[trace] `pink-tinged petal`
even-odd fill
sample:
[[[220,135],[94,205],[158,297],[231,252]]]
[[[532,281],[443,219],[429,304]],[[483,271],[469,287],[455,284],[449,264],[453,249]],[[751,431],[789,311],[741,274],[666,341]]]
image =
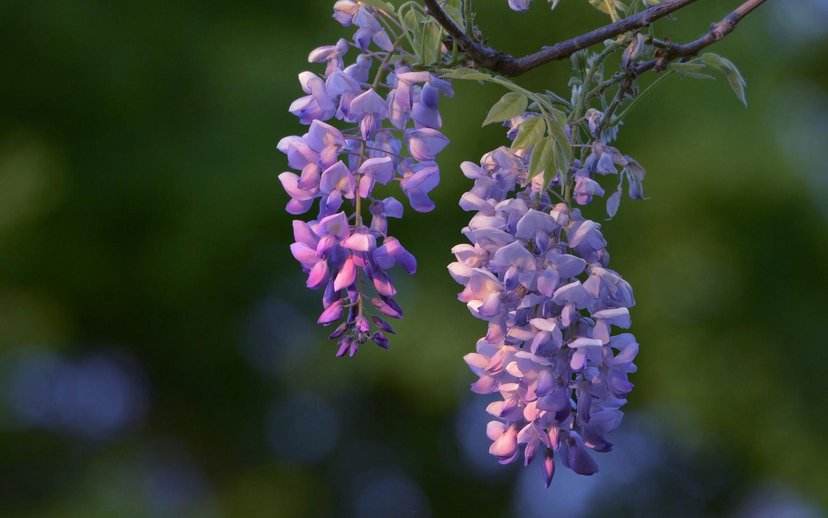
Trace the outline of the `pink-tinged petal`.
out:
[[[535,258],[533,254],[526,249],[520,241],[515,241],[501,248],[495,253],[491,261],[491,265],[506,268],[510,266],[515,266],[522,270],[531,270],[535,269]]]
[[[301,220],[294,220],[292,223],[294,238],[297,243],[302,243],[310,247],[315,249],[318,243],[318,238],[308,224]]]
[[[559,280],[559,276],[557,272],[547,269],[547,270],[539,274],[537,280],[537,287],[539,292],[546,297],[551,297],[558,285]]]
[[[497,391],[497,382],[494,377],[488,376],[481,376],[478,380],[471,384],[470,389],[473,393],[484,395],[493,393]]]
[[[291,199],[286,205],[285,209],[289,214],[294,215],[298,215],[306,213],[313,205],[313,199],[303,200]]]
[[[465,284],[471,276],[473,272],[473,268],[463,263],[459,262],[454,262],[448,265],[448,269],[450,274],[455,281],[460,284]]]
[[[297,243],[290,244],[290,249],[293,256],[298,261],[304,266],[310,268],[316,264],[320,259],[315,250],[304,243]]]
[[[467,353],[463,358],[466,363],[472,370],[474,372],[482,370],[486,368],[488,364],[489,360],[486,356],[478,353]]]
[[[332,323],[336,321],[341,317],[343,310],[343,302],[341,298],[326,308],[318,318],[317,323],[323,325],[327,325]]]
[[[358,83],[344,71],[338,70],[327,77],[326,82],[326,87],[329,95],[336,97],[347,93],[353,95],[353,93],[361,91]]]
[[[517,440],[518,444],[527,444],[531,442],[538,436],[536,435],[534,425],[530,422],[525,425],[517,434]]]
[[[344,212],[338,212],[338,213],[327,216],[318,222],[316,233],[321,236],[333,236],[341,240],[347,238],[350,232],[350,227],[348,223],[348,219]]]
[[[324,112],[327,118],[333,114],[335,107],[331,98],[329,97],[325,87],[325,82],[315,74],[306,71],[299,74],[299,80],[304,92],[310,94]]]
[[[397,79],[408,83],[422,83],[430,81],[432,77],[430,73],[426,71],[415,71],[411,72],[406,72],[397,74]]]
[[[314,91],[319,89],[320,85],[324,86],[324,81],[315,74],[309,71],[302,71],[298,76],[301,87],[303,91],[307,94],[313,95]]]
[[[514,455],[517,448],[517,432],[513,424],[504,433],[493,442],[489,449],[489,453],[500,458],[508,458]]]
[[[323,63],[327,61],[333,60],[338,58],[347,52],[348,48],[346,40],[340,39],[336,45],[329,45],[321,46],[313,50],[309,53],[308,60],[309,63]]]
[[[581,337],[574,340],[568,344],[568,347],[575,349],[578,349],[588,347],[600,347],[604,344],[598,339]]]
[[[471,179],[475,179],[483,177],[486,177],[486,173],[484,169],[477,164],[469,161],[463,161],[460,166],[462,172],[467,178]]]
[[[616,308],[597,311],[591,315],[596,319],[605,320],[610,324],[618,327],[627,328],[631,325],[629,310],[625,307]]]
[[[529,209],[521,218],[517,223],[516,232],[516,238],[529,240],[533,239],[538,232],[547,234],[553,231],[557,228],[557,224],[550,214],[533,209]]]
[[[328,45],[324,46],[321,46],[314,49],[309,53],[308,58],[308,63],[322,63],[336,56],[336,47],[332,45]]]
[[[352,257],[348,257],[344,262],[339,272],[334,280],[334,290],[338,291],[349,287],[353,285],[356,279],[357,270]]]
[[[430,128],[421,128],[407,132],[407,138],[411,155],[418,161],[428,161],[432,160],[448,145],[449,141],[442,133],[437,130]]]
[[[543,466],[545,483],[546,487],[549,488],[553,479],[555,470],[555,465],[553,451],[549,449],[547,449],[545,454]]]
[[[486,435],[490,440],[495,441],[501,437],[504,433],[506,429],[506,425],[499,421],[488,421],[486,429]]]
[[[402,311],[401,309],[392,298],[375,297],[371,299],[371,303],[381,312],[389,317],[398,319],[402,317]]]
[[[389,277],[380,272],[376,272],[373,277],[373,284],[378,293],[387,297],[393,297],[397,292],[397,291]]]
[[[570,360],[570,368],[575,371],[579,371],[585,366],[586,360],[586,355],[583,349],[577,349],[573,354]]]
[[[309,146],[304,142],[303,138],[296,136],[289,136],[280,140],[276,148],[288,157],[288,162],[291,168],[301,170],[309,164],[317,161],[318,157],[317,153]]]
[[[585,307],[589,301],[589,295],[583,287],[580,281],[576,281],[569,284],[562,286],[556,290],[553,295],[553,301],[557,304],[561,305],[570,304],[574,304],[578,307]]]
[[[343,247],[359,252],[372,252],[376,247],[376,240],[373,234],[365,232],[356,232],[342,242]]]
[[[321,173],[319,165],[315,163],[309,163],[303,168],[297,185],[300,189],[311,192],[316,192],[318,189]]]
[[[502,400],[496,400],[488,404],[485,410],[490,415],[497,417],[502,417],[506,408],[506,402]]]
[[[598,320],[595,324],[592,333],[593,338],[598,339],[604,344],[608,344],[610,340],[610,327],[609,323],[605,320]]]
[[[334,12],[333,16],[342,26],[350,26],[354,16],[360,8],[359,4],[353,0],[337,0],[334,5]]]
[[[493,206],[487,201],[472,192],[466,192],[461,197],[459,205],[464,211],[478,211],[488,215],[493,215],[495,211]]]
[[[310,148],[318,153],[327,148],[341,148],[344,144],[344,137],[339,129],[322,121],[316,120],[311,123],[306,135],[303,138]]]
[[[358,190],[357,195],[361,198],[369,198],[373,190],[375,183],[374,178],[370,176],[365,175],[360,178],[358,186]]]
[[[328,268],[327,261],[321,260],[314,265],[310,271],[306,284],[308,288],[314,289],[322,285],[328,279]]]
[[[368,114],[375,114],[381,118],[386,116],[387,110],[387,105],[384,99],[372,89],[369,89],[352,100],[350,107],[350,112],[352,115],[360,118]]]
[[[348,168],[342,161],[338,161],[323,172],[320,181],[320,191],[326,194],[335,191],[349,192],[353,193],[354,180],[351,172]]]
[[[392,179],[394,172],[394,163],[392,157],[385,157],[369,158],[363,162],[358,171],[361,174],[370,176],[377,182],[381,184],[386,184]]]
[[[336,211],[340,208],[342,204],[343,198],[341,191],[335,190],[327,195],[324,200],[324,209],[326,209],[322,212],[328,214]]]
[[[579,317],[579,315],[575,305],[570,303],[565,305],[561,312],[561,322],[564,327],[568,327],[575,323]]]
[[[569,238],[569,247],[576,248],[583,245],[596,250],[606,246],[606,242],[600,231],[601,225],[591,220],[587,220],[580,223],[575,231]]]
[[[287,194],[292,198],[301,201],[305,201],[313,199],[315,196],[314,192],[304,190],[298,187],[299,176],[291,172],[284,172],[277,176]]]
[[[556,331],[557,325],[557,321],[553,318],[535,318],[530,320],[530,323],[537,329],[541,331],[552,332]]]
[[[321,257],[329,250],[338,244],[338,238],[334,236],[330,235],[324,235],[319,241],[317,245],[316,250],[317,254]]]

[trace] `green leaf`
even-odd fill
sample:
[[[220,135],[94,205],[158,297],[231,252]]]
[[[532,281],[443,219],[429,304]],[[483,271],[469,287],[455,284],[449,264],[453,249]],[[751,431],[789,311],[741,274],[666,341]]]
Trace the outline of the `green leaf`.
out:
[[[459,24],[462,26],[463,24],[463,20],[461,6],[461,0],[448,0],[443,6],[444,11]]]
[[[707,69],[707,64],[693,61],[688,62],[674,62],[669,65],[669,69],[683,76],[695,79],[715,79],[714,77],[703,72]]]
[[[428,66],[437,62],[441,54],[442,38],[442,27],[434,21],[431,21],[425,25],[423,30],[421,60],[422,64]]]
[[[418,61],[422,62],[422,57],[420,54],[420,50],[422,46],[423,36],[423,22],[424,18],[423,15],[414,9],[409,8],[404,14],[401,12],[399,17],[402,25],[410,36],[410,42],[414,51],[417,53]]]
[[[458,68],[456,69],[452,69],[441,72],[441,76],[449,79],[483,81],[489,81],[494,77],[484,72],[475,69],[467,68]]]
[[[547,129],[550,137],[554,139],[557,145],[557,149],[561,151],[567,161],[572,160],[573,154],[571,144],[567,135],[566,130],[567,119],[563,112],[556,110],[547,110],[548,116],[546,117]]]
[[[543,117],[537,116],[525,120],[520,126],[516,137],[511,147],[514,149],[528,148],[534,146],[544,137],[546,125]]]
[[[361,0],[361,3],[369,6],[384,10],[388,13],[395,13],[395,7],[388,2],[381,0]]]
[[[532,152],[532,156],[530,162],[529,172],[530,178],[538,174],[543,173],[545,179],[549,177],[555,165],[554,160],[555,158],[556,144],[554,140],[550,138],[546,138],[538,143],[534,148]]]
[[[494,123],[506,121],[522,114],[527,110],[529,100],[524,94],[513,92],[507,92],[500,100],[495,103],[489,111],[482,125],[485,126]]]
[[[620,17],[619,12],[624,12],[627,10],[627,6],[619,0],[589,0],[590,4],[597,9],[602,12],[609,15],[613,21],[617,21]]]
[[[738,69],[734,63],[728,59],[720,55],[713,53],[705,53],[700,56],[700,60],[712,68],[716,69],[724,75],[734,93],[743,105],[747,106],[746,91],[745,93],[746,82]]]

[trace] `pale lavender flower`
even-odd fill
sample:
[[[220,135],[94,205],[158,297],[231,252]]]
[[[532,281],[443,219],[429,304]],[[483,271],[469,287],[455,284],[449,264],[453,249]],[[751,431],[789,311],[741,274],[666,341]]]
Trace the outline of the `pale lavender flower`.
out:
[[[451,84],[425,71],[412,72],[404,54],[398,59],[383,61],[383,53],[397,51],[378,19],[376,8],[356,1],[342,0],[335,2],[333,16],[341,25],[356,27],[353,42],[359,51],[351,65],[344,62],[351,46],[346,39],[319,47],[310,52],[308,62],[324,65],[323,76],[307,71],[298,76],[304,96],[291,103],[290,110],[308,129],[304,135],[284,137],[276,147],[287,156],[290,169],[277,177],[290,198],[285,210],[292,214],[305,214],[318,202],[318,217],[308,222],[294,221],[294,242],[289,249],[307,274],[307,287],[324,290],[319,325],[337,325],[330,337],[338,342],[337,356],[353,356],[368,339],[385,349],[389,347],[388,335],[394,331],[384,318],[401,318],[402,310],[394,298],[398,292],[387,271],[398,266],[411,275],[416,272],[416,258],[388,233],[388,219],[403,217],[403,205],[393,196],[378,197],[377,190],[397,179],[414,210],[424,212],[435,208],[428,194],[439,184],[439,169],[434,159],[449,141],[438,129],[442,123],[438,109],[440,95],[452,96]],[[324,121],[341,120],[341,129]],[[368,225],[362,221],[370,215]]]
[[[465,361],[478,377],[470,389],[479,394],[499,394],[499,398],[486,409],[493,418],[485,431],[492,443],[489,451],[500,463],[509,463],[521,456],[527,465],[537,456],[541,456],[542,476],[548,487],[558,462],[579,474],[590,475],[599,469],[591,453],[611,450],[608,434],[620,425],[627,394],[633,389],[627,378],[635,369],[634,360],[639,348],[632,334],[612,334],[615,329],[631,326],[629,308],[635,304],[630,285],[608,267],[609,257],[599,223],[584,218],[579,210],[554,201],[535,187],[526,174],[531,153],[516,154],[505,147],[484,155],[480,165],[466,162],[460,168],[475,184],[461,199],[460,207],[476,213],[462,233],[472,242],[452,248],[457,261],[448,266],[451,276],[465,288],[458,296],[474,316],[489,323],[486,335],[477,342],[476,352],[466,355]],[[586,171],[575,177],[575,197],[585,203],[604,192]]]

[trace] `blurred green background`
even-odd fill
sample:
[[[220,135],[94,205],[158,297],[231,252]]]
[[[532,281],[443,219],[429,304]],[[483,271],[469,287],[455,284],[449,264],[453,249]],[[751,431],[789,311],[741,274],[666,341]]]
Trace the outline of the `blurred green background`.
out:
[[[496,88],[457,83],[457,97],[443,103],[445,131],[453,143],[440,159],[444,175],[433,214],[408,214],[393,230],[421,262],[416,278],[398,278],[406,315],[389,352],[367,347],[352,361],[341,361],[314,322],[320,303],[289,253],[290,222],[276,175],[287,166],[274,144],[283,136],[304,131],[287,112],[309,49],[349,34],[329,18],[332,0],[223,2],[5,0],[0,5],[0,372],[0,515],[17,517],[270,516],[286,517],[509,516],[821,516],[828,505],[828,375],[825,328],[828,323],[828,177],[824,161],[828,131],[828,1],[769,2],[715,50],[735,60],[748,80],[749,110],[737,103],[724,82],[668,79],[634,111],[618,145],[647,167],[647,202],[625,202],[618,218],[605,224],[615,266],[636,288],[635,328],[642,347],[627,419],[617,435],[617,451],[599,456],[600,474],[578,479],[560,469],[550,490],[543,488],[538,468],[500,467],[486,453],[484,402],[466,391],[472,377],[461,359],[485,330],[454,297],[458,289],[444,270],[467,216],[456,204],[468,184],[457,165],[503,143],[500,128],[478,128],[488,106],[503,93]],[[605,22],[583,2],[565,2],[552,14],[538,0],[529,17],[510,13],[502,0],[480,1],[480,23],[492,43],[519,54]],[[737,2],[705,0],[658,26],[676,40],[695,36]],[[558,62],[520,80],[530,87],[564,89],[569,65]]]

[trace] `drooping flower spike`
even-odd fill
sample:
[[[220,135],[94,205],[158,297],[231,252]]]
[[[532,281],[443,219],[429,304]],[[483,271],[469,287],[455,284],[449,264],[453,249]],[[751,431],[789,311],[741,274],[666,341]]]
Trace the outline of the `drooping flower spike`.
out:
[[[439,97],[453,95],[451,84],[426,71],[411,71],[404,51],[392,39],[374,8],[359,2],[344,0],[335,2],[333,18],[346,27],[357,27],[351,42],[345,39],[312,50],[307,61],[325,66],[319,74],[308,71],[299,74],[299,83],[305,95],[293,102],[288,110],[309,128],[304,135],[284,137],[276,147],[286,155],[292,171],[281,173],[278,178],[290,198],[286,211],[294,215],[306,214],[318,204],[318,216],[311,221],[294,220],[294,241],[290,251],[308,275],[307,287],[323,290],[323,310],[318,319],[320,325],[337,325],[330,337],[338,342],[337,356],[355,356],[360,346],[369,340],[386,349],[393,329],[386,319],[402,318],[402,310],[394,298],[397,292],[388,271],[397,266],[412,275],[416,270],[416,259],[389,231],[388,219],[403,217],[403,204],[393,196],[380,196],[380,189],[398,181],[413,210],[425,213],[435,208],[429,194],[438,184],[440,175],[436,157],[449,142],[440,130]],[[346,66],[346,57],[352,48],[357,54],[352,64]]]
[[[472,315],[489,323],[486,335],[477,342],[476,350],[464,359],[478,379],[470,388],[477,394],[499,394],[500,398],[486,408],[493,418],[485,431],[492,443],[489,452],[505,465],[521,457],[526,465],[539,455],[544,479],[548,487],[558,462],[582,475],[593,475],[599,468],[589,452],[607,452],[612,446],[606,435],[621,424],[622,410],[632,386],[627,377],[637,369],[633,363],[639,347],[632,333],[613,333],[631,326],[629,309],[635,304],[631,286],[609,267],[609,256],[600,225],[566,203],[555,200],[528,172],[534,148],[512,150],[503,146],[483,156],[479,165],[467,161],[461,165],[464,175],[475,181],[472,189],[461,197],[460,207],[476,213],[462,232],[471,243],[458,245],[451,249],[457,260],[448,266],[451,276],[465,287],[458,297],[467,306]],[[598,140],[582,166],[577,160],[573,162],[575,203],[585,205],[604,192],[591,175],[620,174],[613,163],[633,161]],[[535,115],[527,114],[512,121],[519,125]],[[560,185],[561,178],[555,177],[550,185]]]

